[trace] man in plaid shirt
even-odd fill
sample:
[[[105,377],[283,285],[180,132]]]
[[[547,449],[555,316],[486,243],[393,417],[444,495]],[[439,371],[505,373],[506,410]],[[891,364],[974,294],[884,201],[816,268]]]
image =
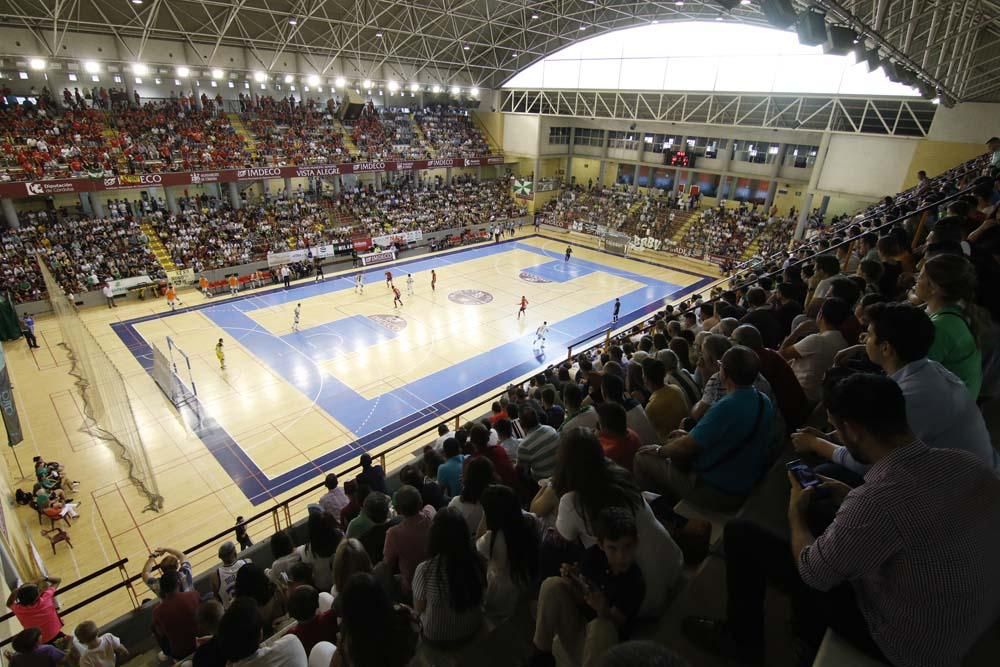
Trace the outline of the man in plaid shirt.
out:
[[[790,543],[743,519],[730,522],[725,529],[728,600],[726,621],[689,617],[683,622],[686,635],[705,649],[757,664],[764,661],[764,598],[768,580],[792,594],[794,630],[809,650],[816,650],[828,626],[868,655],[904,667],[958,666],[974,642],[991,626],[1000,603],[1000,531],[1000,477],[969,452],[930,448],[913,436],[907,423],[904,396],[895,381],[880,375],[858,374],[836,383],[825,398],[828,413],[853,457],[872,466],[864,476],[864,484],[854,489],[825,477],[821,488],[804,489],[790,474],[791,496],[788,511]],[[831,524],[815,538],[807,520],[809,506],[823,494],[841,503]]]

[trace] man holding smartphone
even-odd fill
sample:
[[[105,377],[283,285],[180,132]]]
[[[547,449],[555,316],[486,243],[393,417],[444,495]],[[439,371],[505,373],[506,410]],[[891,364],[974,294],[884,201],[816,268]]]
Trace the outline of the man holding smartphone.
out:
[[[727,568],[727,617],[724,621],[690,616],[684,622],[684,633],[703,649],[759,665],[764,663],[764,601],[769,580],[792,595],[793,630],[806,649],[816,651],[828,626],[866,655],[897,665],[958,665],[978,637],[992,625],[1000,600],[1000,533],[987,527],[1000,526],[1000,481],[991,468],[968,452],[928,447],[910,432],[903,393],[894,381],[882,375],[855,374],[835,384],[824,398],[830,418],[854,458],[871,466],[857,489],[824,477],[822,486],[840,506],[831,524],[818,537],[808,528],[807,515],[817,488],[803,488],[794,474],[789,472],[791,493],[788,511],[791,538],[787,541],[745,519],[729,522],[724,533]]]

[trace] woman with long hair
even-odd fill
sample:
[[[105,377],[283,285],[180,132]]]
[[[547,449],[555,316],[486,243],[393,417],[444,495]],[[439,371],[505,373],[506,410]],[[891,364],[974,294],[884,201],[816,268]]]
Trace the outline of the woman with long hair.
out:
[[[302,562],[311,564],[313,568],[313,580],[316,588],[321,591],[329,592],[333,585],[333,562],[336,550],[343,536],[336,519],[329,513],[324,511],[317,505],[310,505],[307,523],[308,543],[299,547],[297,551]]]
[[[287,614],[286,596],[284,590],[273,583],[267,576],[264,570],[252,562],[248,562],[237,571],[233,594],[235,598],[244,597],[251,598],[256,603],[263,627],[264,635],[268,636],[274,632],[276,623]]]
[[[301,561],[300,557],[290,536],[284,531],[277,531],[270,540],[270,548],[273,560],[271,567],[265,570],[272,582],[283,588],[287,588],[288,580],[288,573],[293,565]]]
[[[421,619],[423,637],[430,642],[457,643],[472,639],[483,626],[483,602],[486,584],[485,566],[474,546],[464,518],[458,510],[448,507],[436,514],[431,527],[429,545],[429,558],[417,566],[413,581],[413,594],[414,606]]]
[[[484,457],[478,457],[468,461],[464,473],[461,495],[453,497],[448,507],[455,509],[463,516],[466,522],[470,538],[475,535],[483,516],[483,511],[480,501],[483,493],[489,485],[496,481],[494,467],[491,461]]]
[[[411,610],[403,605],[393,605],[383,588],[371,574],[357,573],[348,580],[340,596],[343,600],[340,621],[340,637],[329,667],[406,667],[414,658],[418,636]]]
[[[586,549],[595,544],[594,522],[601,511],[609,507],[625,508],[634,514],[639,536],[637,561],[646,583],[646,592],[640,612],[645,617],[662,612],[670,588],[674,585],[683,565],[682,553],[660,522],[656,518],[627,471],[607,460],[597,435],[590,429],[573,429],[563,434],[560,442],[552,485],[559,500],[556,522],[556,529],[562,539],[574,544],[578,539]]]
[[[333,566],[333,588],[331,592],[334,596],[333,608],[340,613],[340,594],[346,586],[347,582],[355,573],[372,573],[373,565],[365,548],[359,540],[351,538],[342,540],[336,550]]]
[[[487,585],[485,608],[487,615],[496,620],[506,619],[515,612],[518,604],[534,587],[537,581],[539,569],[539,549],[540,525],[533,515],[523,513],[516,495],[511,488],[497,484],[488,487],[484,493],[481,501],[484,512],[485,533],[476,541],[477,552],[487,561]]]
[[[927,312],[935,327],[935,339],[927,357],[938,362],[961,379],[974,399],[978,398],[982,381],[982,362],[981,347],[982,337],[990,325],[989,316],[976,302],[976,274],[973,265],[962,256],[950,254],[939,254],[927,259],[917,278],[915,289],[916,296],[926,304]]]

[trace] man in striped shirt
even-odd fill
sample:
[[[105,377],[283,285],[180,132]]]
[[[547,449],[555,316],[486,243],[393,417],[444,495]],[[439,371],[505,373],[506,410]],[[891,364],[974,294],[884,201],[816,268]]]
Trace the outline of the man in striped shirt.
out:
[[[763,661],[763,604],[768,579],[792,593],[795,633],[811,648],[817,647],[827,626],[870,656],[904,667],[957,666],[980,635],[990,627],[1000,603],[1000,532],[1000,477],[969,452],[931,448],[913,436],[907,422],[905,399],[898,385],[888,377],[859,373],[836,384],[825,398],[830,418],[854,458],[871,466],[857,489],[824,478],[822,487],[840,506],[832,523],[816,538],[806,521],[810,503],[820,495],[816,488],[805,489],[790,475],[792,489],[788,512],[791,545],[748,521],[735,520],[725,527],[728,601],[726,622],[694,617],[684,621],[684,632],[701,647],[748,661]]]
[[[535,410],[530,407],[523,407],[520,412],[520,423],[526,433],[517,450],[517,464],[535,481],[551,477],[554,473],[559,436],[555,429],[547,425],[541,425]]]

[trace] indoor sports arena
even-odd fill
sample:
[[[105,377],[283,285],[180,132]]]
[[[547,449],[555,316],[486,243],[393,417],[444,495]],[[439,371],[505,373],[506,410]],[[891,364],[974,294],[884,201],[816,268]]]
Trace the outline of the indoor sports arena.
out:
[[[7,445],[0,458],[0,649],[10,667],[169,667],[633,667],[981,667],[1000,657],[1000,95],[1000,5],[990,0],[119,0],[0,0],[0,413]]]

